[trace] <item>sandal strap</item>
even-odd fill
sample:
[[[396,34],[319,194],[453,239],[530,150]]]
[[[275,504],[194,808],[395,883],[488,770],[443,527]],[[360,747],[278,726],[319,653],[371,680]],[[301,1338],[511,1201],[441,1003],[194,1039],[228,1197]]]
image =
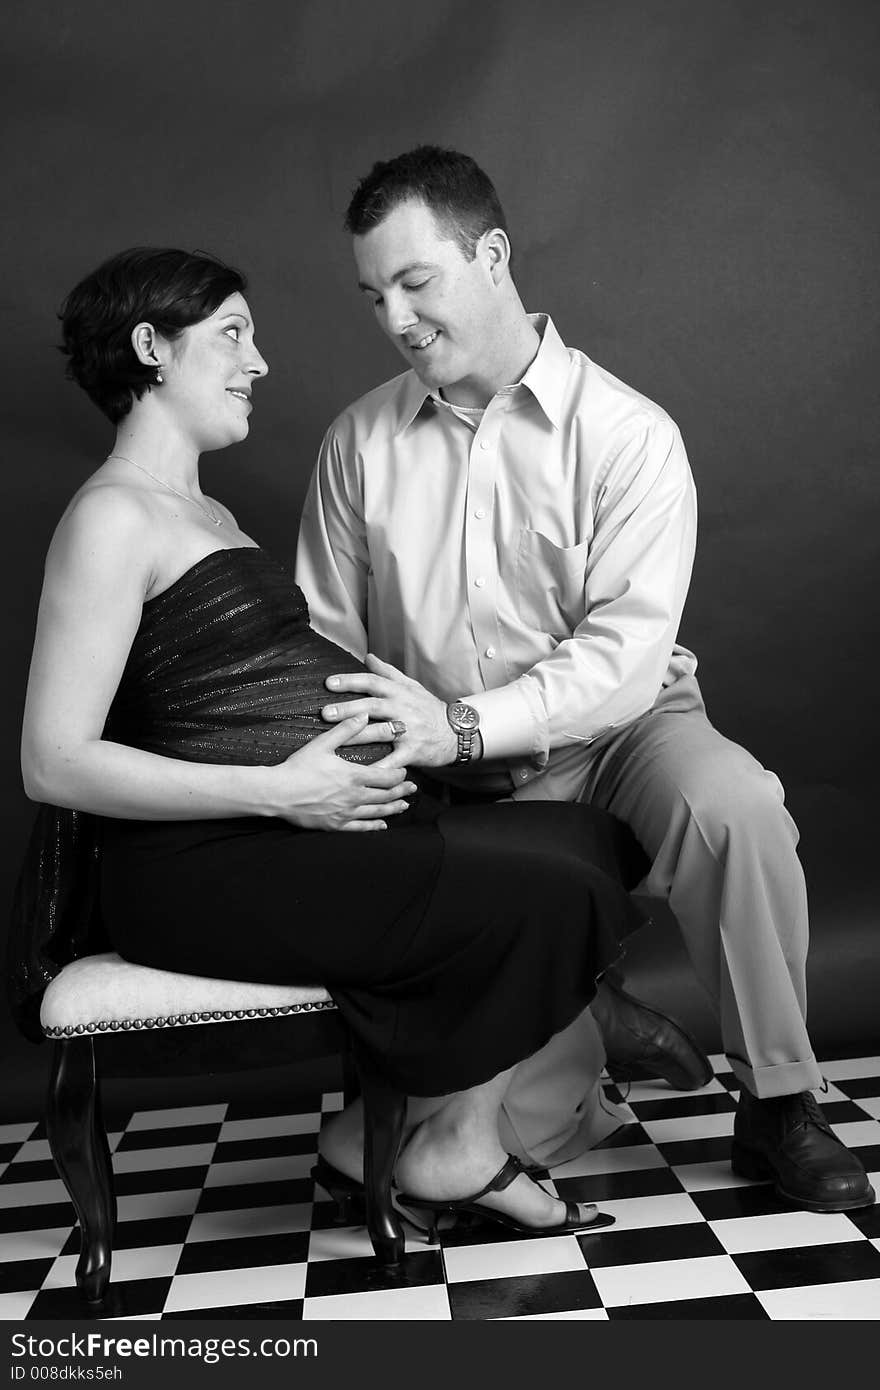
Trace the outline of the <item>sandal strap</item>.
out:
[[[509,1154],[504,1164],[497,1174],[482,1189],[463,1200],[469,1203],[474,1202],[491,1192],[499,1192],[505,1190],[523,1170],[523,1166],[520,1160],[514,1155]]]

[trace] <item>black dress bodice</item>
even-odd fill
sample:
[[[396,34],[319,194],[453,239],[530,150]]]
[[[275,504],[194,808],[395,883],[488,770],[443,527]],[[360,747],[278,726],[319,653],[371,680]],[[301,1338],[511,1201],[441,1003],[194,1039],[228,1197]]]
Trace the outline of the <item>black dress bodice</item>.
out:
[[[310,628],[307,602],[285,565],[258,547],[217,550],[195,564],[164,592],[144,603],[142,617],[105,725],[104,738],[186,761],[246,765],[274,765],[329,727],[321,718],[320,709],[332,699],[324,683],[329,674],[364,670],[361,662]],[[391,751],[387,743],[340,750],[350,760],[371,763]]]

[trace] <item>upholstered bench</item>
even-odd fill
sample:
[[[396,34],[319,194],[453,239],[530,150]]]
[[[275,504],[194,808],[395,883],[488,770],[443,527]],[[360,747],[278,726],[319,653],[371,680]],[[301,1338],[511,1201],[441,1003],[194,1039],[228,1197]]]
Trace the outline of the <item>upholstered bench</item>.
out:
[[[365,1190],[367,1226],[378,1261],[389,1271],[399,1264],[404,1245],[402,1227],[391,1202],[391,1179],[404,1119],[405,1097],[394,1090],[360,1058],[351,1059],[345,1026],[329,994],[320,986],[281,986],[222,980],[167,972],[128,963],[113,952],[84,957],[64,967],[46,988],[39,1016],[44,1035],[54,1042],[47,1106],[47,1132],[53,1159],[73,1203],[81,1228],[81,1246],[75,1280],[88,1305],[101,1304],[109,1284],[116,1210],[111,1159],[100,1106],[100,1077],[196,1074],[274,1065],[343,1051],[347,1063],[346,1090],[351,1096],[359,1085],[365,1104]]]

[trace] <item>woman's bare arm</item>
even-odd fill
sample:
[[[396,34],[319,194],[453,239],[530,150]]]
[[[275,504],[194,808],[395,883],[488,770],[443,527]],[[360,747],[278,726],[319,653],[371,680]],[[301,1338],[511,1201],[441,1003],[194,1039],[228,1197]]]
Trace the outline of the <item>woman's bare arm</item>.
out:
[[[153,578],[152,532],[142,501],[129,489],[105,485],[86,489],[76,498],[59,524],[48,553],[26,699],[22,741],[22,768],[25,790],[30,799],[115,817],[155,820],[232,817],[241,815],[280,816],[296,824],[327,829],[382,828],[385,817],[405,808],[406,773],[396,753],[369,767],[337,758],[334,749],[352,738],[353,729],[331,730],[274,768],[198,764],[145,752],[102,739],[105,721],[140,620],[142,605]]]

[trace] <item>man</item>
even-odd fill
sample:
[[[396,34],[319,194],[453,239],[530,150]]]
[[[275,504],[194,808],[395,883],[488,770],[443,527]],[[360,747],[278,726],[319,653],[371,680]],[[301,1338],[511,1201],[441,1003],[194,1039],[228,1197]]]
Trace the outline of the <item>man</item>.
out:
[[[678,429],[662,409],[562,343],[549,317],[526,314],[510,273],[510,244],[495,188],[471,159],[451,151],[422,147],[374,167],[355,192],[347,214],[361,290],[410,369],[345,410],[327,433],[304,510],[297,568],[317,628],[368,661],[370,675],[335,678],[342,701],[323,711],[330,720],[358,711],[406,725],[400,742],[410,764],[430,769],[457,797],[582,798],[607,809],[631,826],[652,863],[642,891],[669,897],[698,976],[718,1007],[726,1054],[741,1085],[732,1152],[733,1169],[747,1177],[774,1177],[779,1193],[811,1210],[838,1211],[869,1205],[875,1197],[861,1163],[833,1135],[810,1092],[822,1083],[805,1027],[806,893],[779,780],[709,724],[695,676],[696,658],[675,642],[695,550],[696,508],[692,478]],[[666,1053],[685,1086],[705,1082],[704,1060],[675,1026],[621,994],[615,981],[595,1002],[610,1060],[628,1030],[643,1037],[642,1059],[663,1076]],[[541,1094],[538,1077],[525,1076],[523,1111]],[[637,1062],[639,1048],[629,1045],[623,1066]]]

